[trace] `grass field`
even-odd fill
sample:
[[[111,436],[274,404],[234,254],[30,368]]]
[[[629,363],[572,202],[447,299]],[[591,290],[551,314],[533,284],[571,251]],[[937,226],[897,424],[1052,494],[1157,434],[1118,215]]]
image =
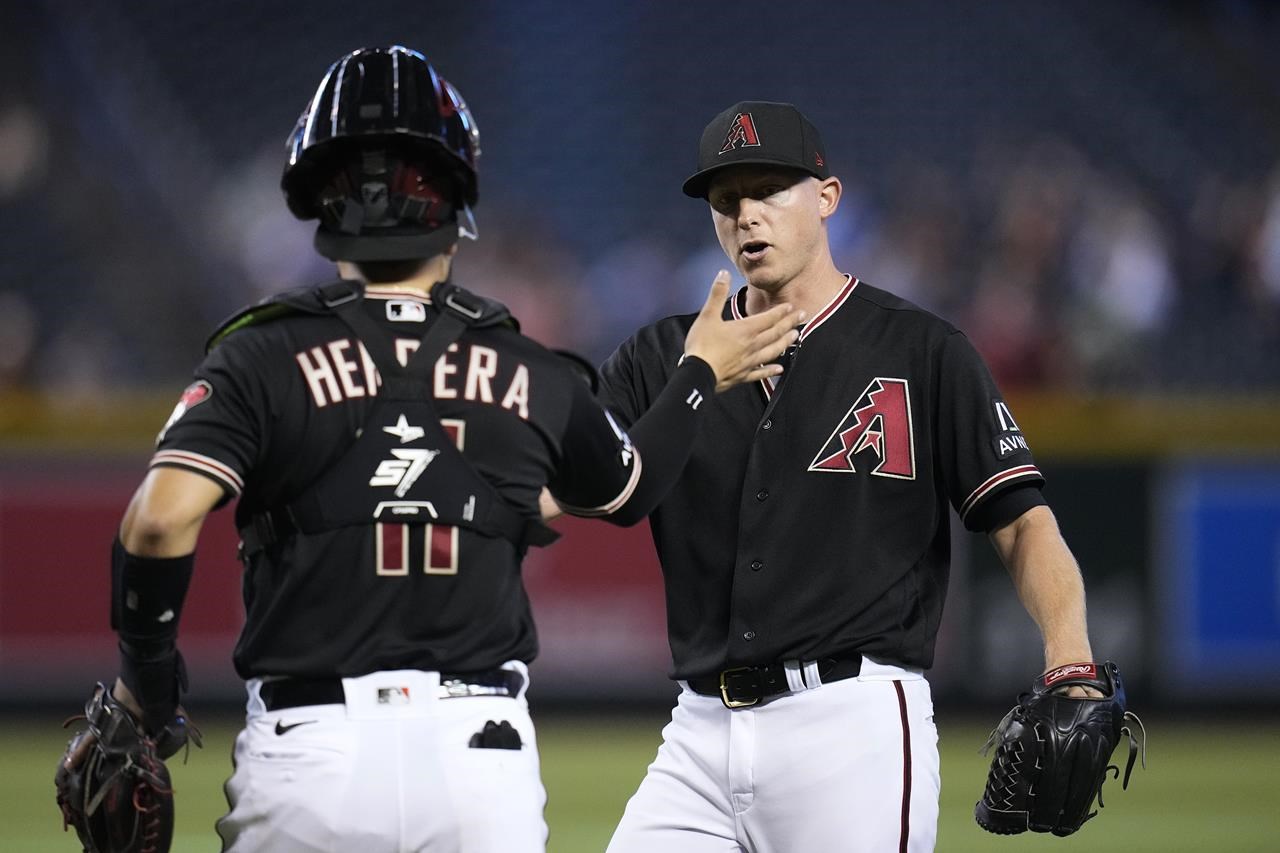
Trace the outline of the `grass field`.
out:
[[[985,776],[986,760],[976,753],[988,733],[983,726],[960,721],[940,723],[943,784],[938,850],[947,853],[1087,850],[1091,853],[1166,851],[1205,851],[1209,853],[1262,853],[1280,848],[1280,720],[1195,722],[1144,717],[1150,735],[1147,771],[1137,770],[1128,792],[1108,781],[1105,810],[1079,833],[1067,839],[1031,834],[1012,837],[992,837],[973,824],[972,808]],[[547,790],[551,853],[601,853],[622,809],[656,749],[662,717],[544,717],[539,718],[542,759]],[[48,853],[79,850],[73,833],[63,834],[53,795],[52,772],[67,738],[57,720],[0,717],[0,748],[5,772],[0,777],[0,850],[4,853]],[[173,849],[181,853],[219,850],[212,824],[225,807],[220,786],[228,772],[236,720],[204,721],[206,749],[194,753],[188,765],[170,761],[177,795],[178,830]],[[794,851],[798,853],[835,853],[831,851]]]

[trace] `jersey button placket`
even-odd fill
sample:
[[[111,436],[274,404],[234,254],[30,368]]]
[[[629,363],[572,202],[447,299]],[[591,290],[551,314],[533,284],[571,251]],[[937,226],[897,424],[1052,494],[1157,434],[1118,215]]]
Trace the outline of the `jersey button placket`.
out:
[[[745,641],[749,642],[755,639],[757,635],[754,630],[749,630],[744,632],[742,636]]]
[[[759,560],[753,560],[750,564],[750,570],[757,572],[762,570],[764,566],[763,562]]]
[[[762,502],[768,499],[769,493],[767,489],[760,489],[756,495],[756,499]]]

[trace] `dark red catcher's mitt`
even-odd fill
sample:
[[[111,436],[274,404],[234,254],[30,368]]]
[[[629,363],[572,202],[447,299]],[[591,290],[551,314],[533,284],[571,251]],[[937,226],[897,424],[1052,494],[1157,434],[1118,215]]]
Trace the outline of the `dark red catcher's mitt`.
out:
[[[147,734],[128,709],[113,697],[110,689],[99,683],[85,707],[84,717],[72,717],[64,726],[82,718],[88,727],[72,736],[55,774],[57,801],[63,815],[64,828],[74,826],[85,853],[167,853],[171,846],[174,823],[174,805],[169,773],[163,761],[190,740],[200,746],[199,732],[188,725],[181,713],[156,739]]]
[[[1020,694],[1018,701],[993,732],[982,752],[996,746],[983,795],[975,807],[975,820],[985,829],[996,834],[1016,834],[1029,830],[1063,836],[1073,833],[1098,812],[1091,810],[1095,797],[1102,808],[1101,786],[1109,773],[1118,777],[1120,768],[1109,764],[1113,750],[1126,736],[1130,746],[1123,784],[1126,789],[1136,756],[1141,755],[1145,768],[1145,731],[1138,717],[1126,709],[1126,697],[1116,664],[1109,661],[1102,665],[1090,662],[1057,667],[1036,679],[1031,692]],[[1067,696],[1066,689],[1075,686],[1093,688],[1100,696]]]

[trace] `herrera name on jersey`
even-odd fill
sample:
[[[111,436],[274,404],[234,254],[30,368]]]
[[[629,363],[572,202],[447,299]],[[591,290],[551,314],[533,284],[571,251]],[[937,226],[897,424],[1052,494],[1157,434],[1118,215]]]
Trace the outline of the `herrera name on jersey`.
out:
[[[433,395],[436,400],[460,399],[470,402],[496,404],[526,420],[529,416],[530,377],[528,367],[522,363],[515,363],[513,368],[503,364],[497,350],[474,344],[463,353],[455,342],[435,363],[432,379]],[[319,408],[353,399],[376,396],[382,379],[368,352],[362,343],[349,337],[341,337],[296,353],[295,359],[307,384],[313,403]],[[403,366],[420,344],[417,339],[397,338],[395,342],[396,357]]]

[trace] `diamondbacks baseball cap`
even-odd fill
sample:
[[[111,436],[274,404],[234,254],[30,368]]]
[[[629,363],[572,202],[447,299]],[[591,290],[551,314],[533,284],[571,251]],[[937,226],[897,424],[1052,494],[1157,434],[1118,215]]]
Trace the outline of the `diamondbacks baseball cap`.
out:
[[[728,166],[747,164],[775,165],[799,169],[821,179],[829,177],[824,147],[817,129],[795,106],[787,103],[756,101],[744,101],[730,107],[715,117],[704,129],[699,145],[698,170],[683,183],[683,192],[690,197],[706,198],[709,183],[715,173]]]

